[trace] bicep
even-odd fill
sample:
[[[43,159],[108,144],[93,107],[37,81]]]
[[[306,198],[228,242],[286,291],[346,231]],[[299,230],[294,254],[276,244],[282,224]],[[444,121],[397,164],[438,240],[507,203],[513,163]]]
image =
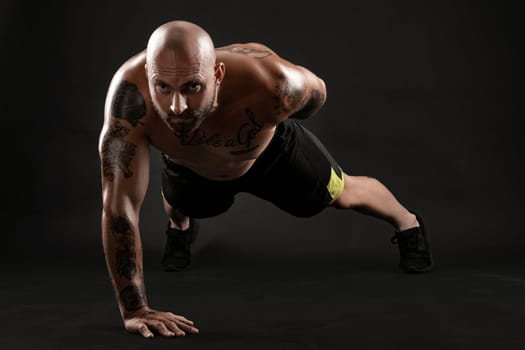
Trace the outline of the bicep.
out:
[[[326,86],[323,80],[308,70],[301,67],[303,71],[304,81],[304,85],[302,89],[303,99],[297,104],[295,112],[290,117],[302,119],[310,117],[319,111],[326,101]]]
[[[99,150],[104,208],[116,212],[128,211],[138,212],[146,193],[149,180],[149,146],[145,138],[140,135],[128,124],[113,118],[109,118],[101,133],[99,141]]]
[[[122,68],[114,76],[109,87],[105,102],[104,115],[104,124],[99,139],[99,151],[102,180],[104,207],[115,209],[126,209],[130,207],[137,212],[145,195],[149,179],[149,146],[144,128],[144,122],[147,112],[147,105],[143,94],[145,87],[140,83],[140,79],[134,76],[132,72]]]
[[[326,99],[326,87],[323,80],[306,68],[288,63],[281,68],[282,73],[279,78],[278,89],[275,89],[282,107],[281,108],[285,115],[294,118],[306,118],[316,113],[323,105]]]

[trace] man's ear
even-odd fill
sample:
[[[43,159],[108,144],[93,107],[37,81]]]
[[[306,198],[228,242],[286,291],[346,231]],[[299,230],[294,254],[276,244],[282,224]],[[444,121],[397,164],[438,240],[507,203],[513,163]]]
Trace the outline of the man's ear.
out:
[[[148,65],[146,62],[144,66],[146,77],[149,81],[149,79]]]
[[[225,73],[225,64],[222,62],[218,62],[215,66],[215,74],[216,84],[219,85],[222,81],[224,79]]]

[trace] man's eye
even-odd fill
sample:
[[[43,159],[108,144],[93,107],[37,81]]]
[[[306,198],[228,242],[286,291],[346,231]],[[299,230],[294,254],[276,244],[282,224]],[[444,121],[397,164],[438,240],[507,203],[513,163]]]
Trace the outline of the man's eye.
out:
[[[188,90],[192,92],[198,92],[200,90],[201,86],[199,83],[195,82],[188,85]]]
[[[157,82],[157,89],[162,92],[167,92],[169,89],[168,85],[162,82]]]

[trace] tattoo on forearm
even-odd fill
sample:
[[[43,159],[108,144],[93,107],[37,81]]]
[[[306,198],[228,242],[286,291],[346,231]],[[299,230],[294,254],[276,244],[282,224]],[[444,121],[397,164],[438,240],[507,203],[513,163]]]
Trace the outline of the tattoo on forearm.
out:
[[[144,98],[138,89],[136,85],[125,80],[120,82],[117,88],[111,104],[111,114],[115,117],[128,121],[134,128],[139,123],[143,124],[139,119],[143,118],[146,113],[146,103]]]
[[[263,59],[267,57],[272,55],[272,52],[271,52],[267,50],[259,50],[250,48],[235,46],[231,46],[227,47],[218,49],[219,50],[228,51],[232,53],[250,56],[257,59]]]
[[[120,276],[130,280],[134,278],[137,272],[135,245],[135,234],[133,230],[131,222],[128,218],[121,216],[117,216],[110,219],[110,224],[111,232],[115,238],[117,243],[116,262],[117,272]]]
[[[274,102],[275,100],[274,111],[275,115],[279,115],[283,113],[288,113],[292,110],[296,108],[301,103],[301,99],[304,98],[302,92],[298,90],[291,87],[283,74],[279,78],[274,90]]]
[[[130,285],[126,287],[120,291],[120,299],[124,307],[128,311],[135,311],[141,308],[146,306],[146,298],[145,291],[143,285],[137,286]]]
[[[126,178],[132,177],[133,173],[130,169],[130,163],[135,154],[136,145],[135,144],[124,141],[124,137],[129,134],[129,129],[123,126],[117,121],[111,127],[104,137],[101,149],[102,157],[102,168],[103,176],[110,181],[114,180],[116,169],[120,169]]]
[[[254,150],[260,146],[259,144],[252,144],[258,133],[262,130],[262,125],[257,122],[254,113],[250,108],[246,108],[245,110],[247,121],[240,125],[234,137],[229,138],[225,138],[218,133],[210,135],[200,128],[191,134],[185,136],[181,136],[181,143],[186,146],[205,145],[216,147],[220,147],[237,148],[241,145],[241,148],[230,151],[231,155],[240,155]]]

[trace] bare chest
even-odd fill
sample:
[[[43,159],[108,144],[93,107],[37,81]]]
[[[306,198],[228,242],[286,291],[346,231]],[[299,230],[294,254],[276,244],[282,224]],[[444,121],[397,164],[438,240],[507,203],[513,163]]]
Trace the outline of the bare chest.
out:
[[[150,140],[153,145],[175,162],[191,169],[202,176],[217,180],[227,180],[240,177],[248,170],[272,139],[276,125],[263,124],[252,112],[248,111],[244,115],[221,118],[216,118],[212,121],[203,123],[195,132],[181,137],[174,135],[159,119],[155,124]]]

